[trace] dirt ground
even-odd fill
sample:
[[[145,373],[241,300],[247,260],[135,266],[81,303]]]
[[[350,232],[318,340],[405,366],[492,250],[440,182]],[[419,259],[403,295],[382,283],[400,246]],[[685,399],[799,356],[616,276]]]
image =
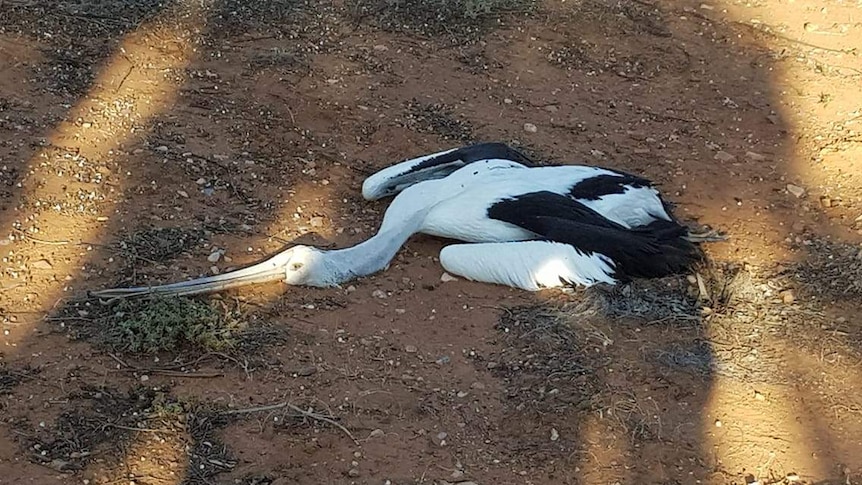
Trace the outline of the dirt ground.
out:
[[[0,483],[167,484],[369,484],[862,483],[862,60],[862,2],[849,0],[567,0],[509,4],[507,12],[464,23],[440,10],[414,9],[418,2],[262,0],[94,1],[0,0],[0,312],[3,327],[0,374]],[[85,292],[108,286],[175,281],[256,261],[294,242],[343,248],[373,234],[388,201],[366,203],[358,194],[364,176],[394,161],[474,141],[510,142],[547,163],[590,163],[633,171],[659,183],[681,218],[727,232],[730,240],[707,247],[712,264],[693,275],[608,289],[530,293],[463,281],[444,281],[436,256],[445,242],[424,236],[411,239],[388,270],[339,289],[286,288],[278,284],[244,289],[209,298],[245,322],[241,342],[222,351],[183,349],[149,355],[105,347],[96,317],[104,311]]]

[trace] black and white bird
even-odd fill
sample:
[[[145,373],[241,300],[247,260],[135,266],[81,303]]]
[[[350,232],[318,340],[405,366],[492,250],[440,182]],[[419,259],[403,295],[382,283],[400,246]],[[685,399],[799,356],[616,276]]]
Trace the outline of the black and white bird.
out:
[[[712,239],[693,235],[673,217],[667,204],[647,179],[602,167],[577,165],[536,166],[524,155],[502,143],[486,143],[440,152],[404,161],[370,176],[363,184],[363,196],[370,200],[395,195],[376,234],[362,243],[345,249],[325,250],[304,246],[293,246],[263,262],[233,272],[162,286],[112,289],[93,293],[96,297],[109,298],[149,294],[186,295],[212,292],[254,283],[279,280],[289,285],[329,287],[384,270],[409,237],[420,232],[463,242],[446,246],[439,255],[445,271],[471,280],[506,285],[527,290],[576,285],[613,284],[633,278],[650,278],[685,272],[703,258],[697,242]]]

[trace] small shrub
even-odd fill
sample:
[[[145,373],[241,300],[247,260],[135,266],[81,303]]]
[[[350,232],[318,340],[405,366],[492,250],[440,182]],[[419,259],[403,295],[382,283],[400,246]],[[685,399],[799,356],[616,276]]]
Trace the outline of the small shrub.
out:
[[[173,351],[186,347],[191,347],[211,351],[218,351],[232,348],[236,343],[236,336],[242,330],[240,322],[232,312],[225,311],[205,302],[184,298],[164,298],[160,299],[126,300],[119,302],[112,312],[102,317],[102,341],[112,349],[136,353],[153,353],[163,351]]]

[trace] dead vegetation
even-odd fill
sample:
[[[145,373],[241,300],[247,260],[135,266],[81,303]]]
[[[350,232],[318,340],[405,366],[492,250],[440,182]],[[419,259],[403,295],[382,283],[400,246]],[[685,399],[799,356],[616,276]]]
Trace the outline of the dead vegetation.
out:
[[[208,483],[217,474],[233,467],[235,463],[215,433],[227,423],[227,418],[205,405],[179,401],[164,390],[137,388],[125,393],[111,388],[85,386],[65,397],[68,402],[54,422],[36,425],[25,420],[15,421],[20,443],[28,454],[28,459],[59,472],[86,471],[98,483],[115,483],[122,480],[143,483],[180,483],[192,485]]]
[[[404,126],[418,133],[434,134],[445,140],[452,140],[462,142],[468,142],[474,139],[472,126],[468,123],[454,114],[452,108],[439,103],[432,104],[422,103],[415,99],[407,104],[403,122]]]
[[[501,24],[507,16],[529,13],[534,7],[534,0],[431,0],[396,2],[381,0],[351,0],[348,4],[348,8],[355,21],[366,22],[391,32],[404,32],[439,38],[443,36],[451,42],[460,44],[475,40],[479,34]]]
[[[809,295],[821,299],[829,298],[838,300],[853,301],[862,301],[862,246],[815,238],[809,241],[807,248],[808,256],[791,271]]]
[[[112,305],[107,305],[94,301],[72,302],[61,310],[62,315],[54,319],[75,338],[88,340],[100,348],[113,352],[136,354],[173,353],[181,352],[193,357],[207,354],[218,353],[227,356],[237,355],[245,360],[254,358],[255,353],[264,347],[284,341],[284,331],[263,322],[248,308],[235,301],[215,299],[209,301],[179,297],[132,299],[121,300]]]

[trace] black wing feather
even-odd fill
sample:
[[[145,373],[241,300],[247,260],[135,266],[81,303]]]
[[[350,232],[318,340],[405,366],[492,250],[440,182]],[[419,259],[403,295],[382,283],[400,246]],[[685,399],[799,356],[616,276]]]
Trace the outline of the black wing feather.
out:
[[[446,167],[446,173],[435,172],[436,178],[441,178],[468,164],[483,160],[496,159],[510,160],[528,167],[536,166],[534,162],[521,152],[503,143],[497,142],[489,142],[470,145],[426,160],[416,165],[402,175],[406,175],[436,167]]]
[[[496,203],[489,208],[488,217],[516,225],[532,232],[545,239],[571,245],[584,252],[602,254],[612,259],[622,276],[652,278],[685,272],[703,257],[699,248],[685,238],[688,230],[676,222],[657,220],[648,225],[629,229],[605,218],[582,203],[569,197],[545,191],[522,195]]]

